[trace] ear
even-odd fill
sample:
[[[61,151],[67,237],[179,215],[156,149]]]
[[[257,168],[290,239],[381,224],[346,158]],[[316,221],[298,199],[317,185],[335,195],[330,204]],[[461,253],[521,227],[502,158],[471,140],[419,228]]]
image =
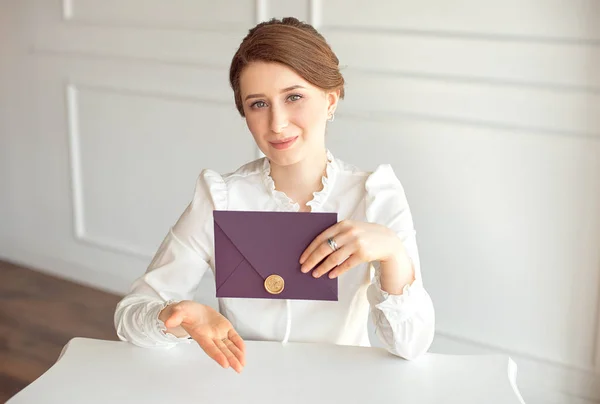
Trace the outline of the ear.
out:
[[[328,117],[334,114],[336,110],[340,95],[340,90],[338,89],[326,93],[327,103],[327,115]]]

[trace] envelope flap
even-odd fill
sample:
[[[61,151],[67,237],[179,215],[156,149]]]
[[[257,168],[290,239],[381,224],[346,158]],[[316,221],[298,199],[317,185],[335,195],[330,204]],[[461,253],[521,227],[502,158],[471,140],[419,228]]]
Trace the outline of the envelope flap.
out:
[[[219,264],[219,269],[216,273],[216,288],[218,289],[222,287],[225,282],[229,279],[240,265],[240,264],[247,259],[241,253],[216,222],[215,221],[214,230],[214,236],[216,245],[216,249],[215,253],[218,258]]]
[[[337,222],[337,213],[263,212],[230,211],[213,211],[215,223],[262,278],[266,279],[269,275],[276,273],[298,278],[311,276],[300,272],[299,257],[317,235]],[[313,283],[313,287],[329,287],[322,283],[318,286]]]

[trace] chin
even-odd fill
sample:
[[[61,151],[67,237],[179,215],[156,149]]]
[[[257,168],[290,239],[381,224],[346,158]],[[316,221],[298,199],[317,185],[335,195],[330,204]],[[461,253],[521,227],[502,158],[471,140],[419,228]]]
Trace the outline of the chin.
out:
[[[267,145],[267,151],[263,150],[263,152],[270,161],[275,164],[279,166],[286,166],[293,165],[301,161],[303,157],[303,155],[299,149],[293,148],[285,150],[278,150],[273,148],[269,145]]]

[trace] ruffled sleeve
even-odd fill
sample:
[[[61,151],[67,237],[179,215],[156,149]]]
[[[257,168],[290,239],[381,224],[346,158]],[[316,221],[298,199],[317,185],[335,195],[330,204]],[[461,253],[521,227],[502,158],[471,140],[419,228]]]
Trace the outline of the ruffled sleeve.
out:
[[[114,318],[118,337],[122,340],[141,346],[149,347],[158,346],[170,347],[182,342],[190,341],[187,337],[178,338],[170,334],[164,333],[166,329],[162,321],[158,320],[158,315],[165,306],[173,302],[192,299],[204,273],[210,268],[213,239],[212,224],[213,210],[227,210],[228,200],[227,187],[222,177],[214,171],[204,169],[198,178],[192,200],[173,227],[169,230],[144,274],[134,282],[129,292],[117,305]]]
[[[381,165],[369,177],[366,182],[366,221],[383,225],[393,230],[402,241],[405,249],[413,263],[415,272],[415,281],[409,285],[405,285],[401,295],[392,295],[382,290],[380,280],[380,262],[373,262],[374,272],[371,284],[368,289],[367,294],[377,335],[391,353],[410,360],[417,358],[428,350],[433,340],[435,328],[435,318],[433,304],[429,295],[425,289],[423,283],[415,230],[411,213],[402,185],[390,165]]]

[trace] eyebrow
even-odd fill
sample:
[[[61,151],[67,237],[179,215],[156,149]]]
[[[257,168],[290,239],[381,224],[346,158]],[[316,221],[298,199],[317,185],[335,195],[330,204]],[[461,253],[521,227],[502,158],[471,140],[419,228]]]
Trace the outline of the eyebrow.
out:
[[[288,87],[281,90],[280,93],[284,93],[295,89],[302,88],[306,88],[300,85],[293,85],[295,86]],[[246,96],[244,100],[247,100],[253,98],[257,98],[266,97],[265,94],[250,94]]]

